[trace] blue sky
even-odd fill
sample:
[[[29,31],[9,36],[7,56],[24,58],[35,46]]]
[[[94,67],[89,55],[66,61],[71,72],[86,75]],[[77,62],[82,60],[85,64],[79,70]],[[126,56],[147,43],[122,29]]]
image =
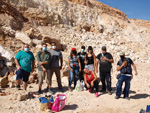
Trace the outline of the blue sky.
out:
[[[133,18],[146,20],[150,20],[150,0],[96,0],[99,1],[105,4],[118,9],[122,11],[126,14],[127,14],[128,18]]]

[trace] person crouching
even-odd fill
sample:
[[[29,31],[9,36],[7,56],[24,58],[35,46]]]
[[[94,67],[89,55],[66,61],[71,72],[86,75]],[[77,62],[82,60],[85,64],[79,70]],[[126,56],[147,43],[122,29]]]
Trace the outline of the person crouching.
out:
[[[98,86],[99,88],[98,83],[97,77],[94,71],[88,71],[90,70],[86,68],[85,70],[84,68],[84,77],[85,87],[88,88],[88,89],[90,93],[92,89],[93,90],[95,88],[96,88],[96,92],[95,96],[98,97]]]

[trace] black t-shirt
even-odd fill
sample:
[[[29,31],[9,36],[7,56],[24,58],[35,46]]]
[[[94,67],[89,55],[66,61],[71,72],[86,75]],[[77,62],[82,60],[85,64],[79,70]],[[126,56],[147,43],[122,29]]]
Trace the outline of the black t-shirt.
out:
[[[78,53],[80,60],[81,64],[81,68],[84,69],[85,65],[84,60],[85,62],[85,58],[86,52],[82,53],[80,52]]]
[[[103,71],[110,72],[112,67],[111,63],[107,61],[104,61],[102,60],[103,55],[105,56],[105,57],[109,59],[113,59],[112,55],[109,53],[104,54],[102,55],[102,53],[101,53],[99,54],[98,54],[96,58],[99,59],[100,63],[99,61],[100,65],[100,68],[99,66],[100,71]]]

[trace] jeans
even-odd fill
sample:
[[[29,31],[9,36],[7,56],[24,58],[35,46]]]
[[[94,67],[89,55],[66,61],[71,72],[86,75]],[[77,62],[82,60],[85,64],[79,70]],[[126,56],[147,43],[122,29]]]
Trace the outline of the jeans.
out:
[[[124,98],[129,96],[130,82],[131,78],[132,77],[128,76],[121,74],[121,75],[118,80],[117,85],[117,87],[116,96],[120,97],[122,92],[122,85],[124,81],[125,83],[125,85],[123,93],[124,94]]]
[[[74,88],[76,86],[77,78],[77,77],[79,73],[79,67],[70,67],[73,69],[73,73],[71,70],[69,70],[70,72],[69,85],[71,88],[72,81],[74,76]]]
[[[102,90],[106,90],[106,86],[105,79],[107,83],[107,90],[111,91],[112,90],[111,85],[111,76],[110,72],[108,72],[100,70],[100,77],[102,84]]]

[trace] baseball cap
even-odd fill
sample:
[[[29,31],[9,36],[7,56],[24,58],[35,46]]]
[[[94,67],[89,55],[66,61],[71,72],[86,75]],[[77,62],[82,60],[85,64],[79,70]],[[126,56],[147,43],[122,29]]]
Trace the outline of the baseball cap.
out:
[[[125,54],[125,52],[121,52],[120,55],[120,56],[124,56]]]
[[[106,50],[106,46],[104,46],[103,45],[102,50]]]

